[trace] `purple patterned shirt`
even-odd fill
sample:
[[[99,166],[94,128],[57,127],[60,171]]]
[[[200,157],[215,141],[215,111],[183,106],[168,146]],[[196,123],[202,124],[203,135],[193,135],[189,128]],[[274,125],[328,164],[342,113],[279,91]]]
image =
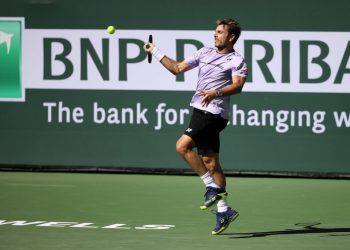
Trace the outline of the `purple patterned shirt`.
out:
[[[236,76],[247,77],[247,66],[242,56],[235,51],[225,54],[221,54],[216,51],[216,49],[207,47],[203,47],[190,57],[184,61],[192,67],[192,68],[199,67],[196,91],[191,101],[190,106],[202,110],[215,114],[220,114],[224,119],[228,119],[229,113],[230,97],[228,96],[217,97],[211,101],[207,107],[202,106],[202,97],[198,95],[201,90],[207,90],[212,89],[219,90],[232,83],[232,76],[238,75]]]

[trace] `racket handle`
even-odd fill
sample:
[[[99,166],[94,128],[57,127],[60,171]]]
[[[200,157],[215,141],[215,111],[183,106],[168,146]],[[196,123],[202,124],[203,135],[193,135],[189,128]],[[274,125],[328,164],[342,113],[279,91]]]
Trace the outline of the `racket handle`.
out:
[[[148,63],[151,63],[152,61],[152,55],[149,51],[148,53]],[[148,43],[149,42],[149,43],[153,43],[153,39],[152,35],[149,35]],[[147,49],[150,48],[150,45],[148,44],[146,46]]]

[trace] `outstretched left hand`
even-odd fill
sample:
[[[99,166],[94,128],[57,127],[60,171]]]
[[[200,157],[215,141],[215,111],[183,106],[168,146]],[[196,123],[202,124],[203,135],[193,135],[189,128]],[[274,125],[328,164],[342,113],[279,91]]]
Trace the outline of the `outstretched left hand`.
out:
[[[216,91],[214,90],[202,90],[198,93],[200,94],[198,95],[203,97],[202,102],[202,106],[207,107],[211,101],[215,98],[216,98]]]

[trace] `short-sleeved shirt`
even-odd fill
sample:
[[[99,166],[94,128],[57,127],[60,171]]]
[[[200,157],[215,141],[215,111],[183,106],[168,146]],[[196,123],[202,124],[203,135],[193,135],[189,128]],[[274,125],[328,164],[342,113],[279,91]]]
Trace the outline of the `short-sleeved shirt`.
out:
[[[225,54],[221,54],[216,51],[216,49],[207,47],[203,47],[190,57],[184,60],[193,68],[198,66],[199,67],[196,91],[191,101],[190,106],[202,110],[215,114],[220,114],[224,119],[228,119],[229,113],[230,97],[228,96],[217,97],[211,101],[207,107],[202,106],[201,102],[203,97],[199,96],[200,90],[218,90],[223,88],[228,85],[232,84],[232,76],[236,76],[247,77],[247,66],[242,56],[235,51]]]

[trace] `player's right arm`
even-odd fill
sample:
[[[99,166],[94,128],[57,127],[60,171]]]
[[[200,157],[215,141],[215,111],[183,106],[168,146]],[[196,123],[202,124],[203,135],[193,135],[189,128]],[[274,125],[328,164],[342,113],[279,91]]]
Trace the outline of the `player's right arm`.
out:
[[[160,62],[166,69],[172,73],[172,74],[177,75],[181,73],[185,72],[191,69],[192,68],[191,65],[190,65],[184,61],[180,62],[178,62],[166,56],[157,49],[154,45],[155,44],[150,43],[145,43],[144,50],[148,53],[152,53],[155,58],[160,61]],[[154,50],[158,50],[161,54],[160,58],[158,52],[154,53]],[[146,46],[148,44],[149,46],[147,49]]]
[[[166,56],[164,56],[160,62],[165,68],[175,75],[185,72],[191,69],[191,66],[184,61],[180,62],[178,62]]]

